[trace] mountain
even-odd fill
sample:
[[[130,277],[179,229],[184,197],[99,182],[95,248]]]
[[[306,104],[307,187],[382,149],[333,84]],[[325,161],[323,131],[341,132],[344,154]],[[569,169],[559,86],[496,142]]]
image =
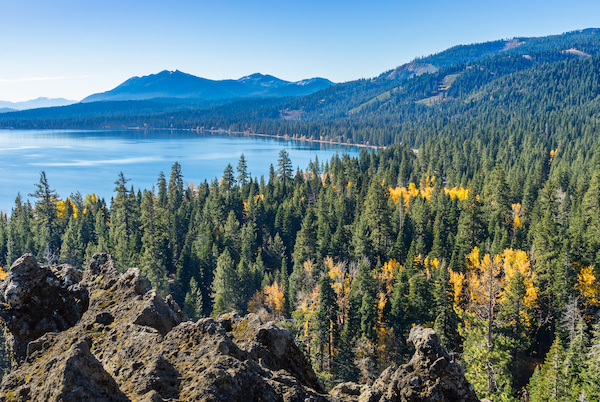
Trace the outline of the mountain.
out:
[[[507,102],[523,105],[523,88],[530,88],[527,108],[545,106],[560,109],[563,102],[572,102],[563,90],[565,83],[557,81],[549,72],[576,81],[571,83],[592,107],[596,87],[574,76],[563,76],[563,70],[579,71],[594,80],[597,75],[595,60],[600,56],[600,29],[592,28],[563,34],[536,38],[516,38],[453,47],[437,54],[419,58],[370,79],[363,79],[332,85],[330,81],[318,78],[291,83],[269,75],[255,74],[235,80],[213,81],[176,71],[132,78],[109,92],[89,96],[82,103],[61,108],[52,108],[0,114],[0,127],[33,128],[165,127],[182,128],[211,127],[268,134],[329,139],[346,142],[367,142],[380,145],[407,141],[418,147],[433,131],[423,127],[437,119],[439,128],[461,116],[486,116],[500,104],[496,93],[503,93]],[[545,88],[549,89],[543,99],[540,90]],[[117,106],[114,100],[122,100]]]
[[[5,112],[19,110],[24,110],[40,108],[63,106],[70,105],[78,102],[77,101],[64,99],[65,98],[53,98],[39,97],[39,98],[31,100],[20,102],[0,101],[0,113]]]
[[[574,60],[584,60],[592,56],[600,55],[600,28],[592,28],[558,35],[535,38],[516,38],[476,44],[456,46],[436,54],[417,59],[381,74],[377,77],[338,84],[316,93],[294,100],[283,106],[287,113],[291,113],[305,121],[329,121],[333,119],[358,118],[384,114],[394,115],[401,109],[415,104],[429,106],[436,104],[448,105],[450,101],[462,98],[471,99],[481,87],[502,77],[526,70],[535,70],[547,65],[553,65]]]
[[[165,71],[156,74],[131,78],[110,91],[91,95],[81,101],[85,102],[163,99],[194,100],[206,100],[233,99],[255,97],[262,98],[267,97],[300,96],[309,94],[334,85],[331,81],[321,78],[316,78],[295,82],[288,82],[272,76],[258,73],[243,77],[237,80],[211,80],[178,71]]]

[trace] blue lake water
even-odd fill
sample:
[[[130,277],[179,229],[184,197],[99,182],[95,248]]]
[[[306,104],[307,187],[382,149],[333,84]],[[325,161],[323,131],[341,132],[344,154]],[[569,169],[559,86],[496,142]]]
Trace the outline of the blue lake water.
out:
[[[168,181],[173,163],[177,161],[181,164],[184,183],[197,183],[222,177],[226,165],[230,162],[235,170],[240,156],[243,152],[253,177],[268,176],[270,163],[276,167],[278,155],[281,149],[285,149],[289,154],[294,167],[306,168],[310,161],[317,157],[323,163],[336,153],[357,156],[360,148],[347,146],[286,140],[262,137],[222,135],[184,131],[164,130],[143,131],[135,130],[0,130],[0,211],[10,212],[18,193],[34,202],[28,194],[33,192],[39,180],[41,171],[45,171],[51,188],[62,198],[78,191],[83,195],[94,193],[110,202],[118,174],[122,171],[135,190],[149,188],[156,184],[159,173],[163,171]]]

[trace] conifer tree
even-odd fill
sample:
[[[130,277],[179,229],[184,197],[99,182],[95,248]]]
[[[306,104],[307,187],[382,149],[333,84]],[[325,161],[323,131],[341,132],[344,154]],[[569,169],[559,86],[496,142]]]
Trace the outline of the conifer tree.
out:
[[[58,230],[58,226],[56,204],[58,197],[55,191],[50,188],[45,171],[41,171],[39,183],[36,184],[36,190],[29,195],[37,199],[35,208],[36,216],[36,221],[38,240],[38,255],[42,256],[45,251],[50,255],[53,255],[59,251],[60,245],[60,236]]]
[[[111,204],[110,223],[110,240],[112,252],[118,268],[125,269],[129,266],[131,261],[134,257],[132,248],[134,212],[134,207],[131,200],[130,193],[126,186],[127,180],[121,171],[118,178],[115,182],[116,185],[115,190],[117,193]]]
[[[567,378],[564,374],[564,366],[565,352],[561,341],[558,336],[554,341],[546,357],[543,365],[535,371],[529,383],[528,389],[530,396],[531,402],[551,401],[567,401],[569,395]]]
[[[320,363],[320,372],[324,369],[324,363],[326,360],[328,372],[331,373],[334,346],[334,342],[337,337],[337,306],[335,294],[332,288],[332,282],[329,273],[324,273],[319,281],[319,308],[317,314],[316,325],[317,339]],[[325,359],[325,352],[327,352],[327,359]]]
[[[212,286],[212,296],[214,300],[213,315],[217,315],[236,310],[240,299],[239,290],[239,281],[236,270],[235,262],[227,248],[226,248],[218,258]]]
[[[279,152],[278,165],[278,169],[277,173],[280,179],[284,184],[288,184],[291,180],[292,172],[293,172],[292,163],[289,157],[288,152],[284,149]]]
[[[60,262],[65,263],[77,268],[81,268],[83,261],[83,243],[78,222],[72,215],[71,217],[64,235],[60,252]]]
[[[239,183],[243,186],[247,183],[250,176],[247,170],[247,163],[244,154],[242,153],[239,159],[239,161],[237,167],[237,174],[238,172],[237,181]]]
[[[198,283],[194,277],[191,277],[189,284],[189,289],[185,297],[184,307],[184,311],[190,318],[195,319],[202,317],[203,313],[203,304],[202,295],[198,286]]]
[[[167,267],[168,263],[165,257],[164,247],[162,248],[165,230],[156,203],[156,199],[153,193],[149,190],[145,190],[141,207],[142,211],[141,222],[143,233],[142,243],[143,247],[140,265],[142,275],[149,281],[152,287],[158,290],[161,294],[165,295],[169,293],[169,287],[167,278],[168,272]]]

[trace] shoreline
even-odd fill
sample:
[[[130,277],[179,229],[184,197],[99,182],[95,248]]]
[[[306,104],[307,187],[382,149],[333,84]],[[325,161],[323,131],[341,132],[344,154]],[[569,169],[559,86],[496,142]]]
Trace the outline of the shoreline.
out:
[[[303,137],[297,137],[286,135],[279,135],[258,133],[235,131],[222,129],[176,128],[165,128],[131,127],[131,129],[140,130],[162,130],[200,132],[205,132],[213,134],[217,134],[228,135],[233,134],[241,136],[254,137],[261,137],[295,141],[300,142],[310,142],[335,145],[362,148],[368,148],[377,150],[385,148],[385,146],[381,146],[358,143],[350,143],[328,140],[321,140]]]
[[[198,132],[204,132],[214,134],[228,135],[232,134],[241,136],[252,137],[260,137],[277,139],[291,141],[316,143],[372,149],[377,150],[386,148],[386,146],[382,146],[359,143],[351,143],[338,141],[314,139],[310,138],[285,135],[281,135],[258,133],[235,131],[220,129],[178,128],[170,128],[142,127],[137,126],[133,127],[124,127],[120,129],[127,129],[140,131],[155,130],[161,130]],[[10,127],[0,127],[1,130],[81,130],[79,129],[66,129],[46,128],[24,129],[17,129]],[[119,128],[95,128],[91,129],[80,129],[83,130],[119,130]]]

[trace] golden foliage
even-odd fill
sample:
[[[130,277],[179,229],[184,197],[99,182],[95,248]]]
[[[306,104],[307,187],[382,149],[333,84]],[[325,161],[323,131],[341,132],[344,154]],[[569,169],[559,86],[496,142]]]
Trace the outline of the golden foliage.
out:
[[[466,256],[466,261],[467,267],[471,270],[478,268],[480,264],[479,255],[479,249],[478,247],[474,247],[472,251]]]
[[[0,267],[0,280],[2,280],[9,274],[6,271],[5,272],[1,266]]]
[[[597,279],[592,266],[582,267],[577,277],[577,283],[575,284],[575,288],[579,293],[582,300],[584,304],[589,305],[593,305],[597,306],[600,305],[600,283]]]
[[[415,197],[419,195],[419,191],[414,183],[409,183],[408,190],[408,192],[411,197]]]
[[[492,258],[489,254],[485,254],[483,259],[472,260],[470,261],[476,263],[468,273],[466,278],[468,291],[469,305],[470,310],[478,315],[480,319],[488,319],[496,313],[499,306],[500,295],[502,294],[502,287],[501,272],[502,264],[501,257],[497,255]],[[472,252],[469,256],[473,257],[475,256]]]
[[[513,223],[516,228],[518,228],[522,226],[522,222],[518,214],[516,214],[514,219]]]
[[[467,272],[463,275],[450,271],[450,280],[454,287],[455,305],[461,306],[461,291],[465,291],[468,298],[467,309],[472,313],[476,314],[481,319],[488,319],[497,314],[500,304],[519,299],[519,318],[525,326],[530,327],[530,319],[529,312],[536,308],[539,290],[534,284],[535,276],[526,252],[522,250],[505,249],[501,255],[491,256],[487,253],[480,260],[480,251],[476,246],[466,257]],[[507,286],[518,273],[524,285],[525,295],[512,294],[511,287]]]
[[[394,259],[392,259],[385,263],[381,270],[377,275],[378,280],[380,289],[385,290],[385,295],[391,294],[393,287],[394,282],[396,275],[403,267]]]
[[[309,273],[312,274],[314,270],[314,264],[312,260],[306,260],[305,262],[304,260],[303,266],[304,270]]]
[[[514,227],[518,229],[518,228],[522,226],[522,221],[520,217],[522,207],[520,203],[515,203],[517,204],[512,204],[512,208],[513,216],[514,216],[513,223]]]
[[[276,282],[273,283],[273,284],[264,288],[265,299],[265,303],[267,307],[274,317],[279,317],[283,316],[285,308],[285,299],[284,290],[283,286]]]
[[[428,255],[424,260],[423,264],[425,268],[425,272],[428,279],[428,280],[431,279],[433,273],[438,270],[440,265],[440,261],[436,258],[430,259]]]
[[[394,203],[398,203],[399,200],[402,195],[402,189],[401,187],[397,187],[395,188],[389,187],[388,190],[388,192]]]
[[[523,300],[523,302],[528,309],[534,309],[538,294],[539,289],[534,286],[535,278],[535,274],[531,267],[530,261],[525,251],[521,250],[505,249],[502,255],[504,275],[504,280],[507,285],[517,273],[517,272],[521,274],[526,290],[526,294]],[[503,297],[504,299],[507,295],[505,293]]]
[[[466,189],[461,187],[455,187],[451,188],[444,188],[445,194],[449,195],[452,199],[456,198],[460,201],[467,199],[471,191],[470,189]]]
[[[326,257],[324,260],[324,264],[325,270],[329,275],[333,282],[332,287],[336,295],[336,301],[339,307],[341,321],[345,321],[349,307],[349,297],[353,279],[348,272],[346,268],[346,264],[341,262],[336,264],[331,257]]]
[[[459,272],[455,272],[449,269],[450,278],[450,282],[452,286],[453,290],[454,305],[460,308],[464,308],[465,304],[465,294],[464,290],[465,282],[465,275]]]
[[[70,198],[66,198],[65,200],[58,200],[56,203],[57,212],[57,216],[58,218],[62,218],[66,217],[68,208],[68,206],[70,206],[72,211],[73,211],[73,216],[76,220],[78,217],[78,213],[77,209],[75,205]]]
[[[268,311],[271,319],[283,317],[285,307],[285,299],[284,288],[275,281],[271,286],[265,286],[264,291],[256,291],[249,302],[247,308],[249,313],[255,313],[265,319]]]
[[[389,187],[388,190],[389,195],[396,204],[402,199],[404,207],[408,207],[412,198],[419,196],[426,200],[430,201],[435,188],[435,177],[430,177],[426,176],[422,181],[418,189],[415,183],[409,183],[408,187],[397,187],[395,188]],[[463,188],[454,187],[452,188],[444,188],[445,193],[453,199],[457,197],[461,201],[467,199],[471,190]]]

